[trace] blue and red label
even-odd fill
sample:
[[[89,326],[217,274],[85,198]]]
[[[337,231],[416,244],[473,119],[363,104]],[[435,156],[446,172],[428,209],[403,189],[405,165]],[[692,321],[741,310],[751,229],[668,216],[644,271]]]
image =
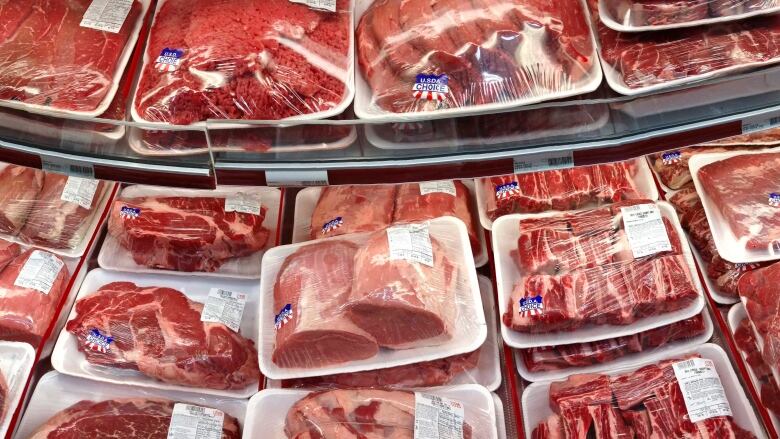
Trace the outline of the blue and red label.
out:
[[[768,204],[773,207],[780,207],[780,193],[770,193],[768,199]]]
[[[110,346],[114,338],[101,333],[98,329],[92,329],[87,335],[86,340],[86,344],[89,349],[96,352],[107,353],[110,351]]]
[[[497,200],[502,200],[514,197],[520,195],[519,182],[512,182],[504,184],[495,186],[495,195]]]
[[[677,163],[681,161],[681,152],[679,151],[671,151],[662,154],[662,160],[665,165],[669,165]]]
[[[277,330],[281,329],[284,325],[292,319],[293,315],[292,308],[292,304],[286,304],[275,317],[274,322],[275,327]]]
[[[440,75],[435,75],[417,74],[415,82],[413,86],[413,98],[420,100],[433,100],[442,101],[447,94],[449,94],[449,79],[446,74]]]
[[[541,295],[538,295],[534,297],[527,297],[519,299],[518,307],[518,311],[521,316],[525,317],[544,314],[543,313],[544,308],[543,303],[543,299]]]
[[[164,48],[155,63],[155,68],[161,72],[172,72],[179,69],[184,54],[183,50]]]
[[[127,206],[123,206],[120,210],[120,217],[123,218],[130,219],[134,219],[139,217],[141,213],[141,209],[139,208],[134,208]]]
[[[329,221],[322,226],[321,233],[324,235],[330,233],[330,232],[339,228],[343,225],[343,217],[337,217],[330,221]]]

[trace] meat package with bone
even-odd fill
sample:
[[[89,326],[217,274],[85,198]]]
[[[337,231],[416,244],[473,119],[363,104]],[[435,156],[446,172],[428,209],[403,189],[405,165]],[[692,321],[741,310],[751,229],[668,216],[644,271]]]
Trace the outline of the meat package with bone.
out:
[[[668,218],[661,217],[664,230],[657,230],[660,235],[665,231],[668,242],[667,248],[658,247],[659,251],[636,257],[623,221],[623,208],[635,207],[652,210],[657,209],[651,200],[634,200],[608,207],[574,213],[528,218],[519,221],[520,233],[517,249],[511,255],[522,276],[514,286],[509,305],[503,317],[504,324],[516,331],[530,333],[570,331],[593,325],[630,325],[640,319],[672,312],[685,308],[700,297],[694,284],[679,236]]]

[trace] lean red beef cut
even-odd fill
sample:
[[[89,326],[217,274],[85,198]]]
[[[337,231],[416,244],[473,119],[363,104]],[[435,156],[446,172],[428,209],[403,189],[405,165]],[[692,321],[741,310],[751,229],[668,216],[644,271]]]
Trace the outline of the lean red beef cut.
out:
[[[30,244],[60,249],[72,249],[77,247],[85,237],[91,221],[95,214],[106,186],[105,182],[70,177],[52,173],[47,173],[44,178],[43,188],[33,204],[32,210],[20,234],[21,239]],[[66,186],[74,193],[78,193],[79,184],[84,187],[89,186],[80,196],[79,201],[69,201],[77,198],[62,199],[68,197],[64,192]]]
[[[697,171],[702,188],[726,220],[734,234],[747,249],[759,250],[771,247],[780,250],[780,190],[777,185],[780,180],[780,153],[761,153],[736,155],[704,166]]]
[[[335,12],[320,10],[283,0],[236,0],[218,3],[201,0],[165,0],[157,11],[147,47],[144,66],[134,101],[135,108],[140,117],[148,121],[188,124],[209,119],[249,119],[260,120],[279,119],[333,110],[345,100],[348,94],[352,2],[348,0],[336,0]]]
[[[378,345],[371,335],[359,328],[346,317],[344,307],[350,296],[353,279],[353,267],[357,246],[347,241],[321,241],[300,248],[285,259],[278,273],[274,287],[274,310],[279,313],[276,318],[276,342],[272,357],[273,362],[281,367],[312,368],[370,358],[378,353]]]
[[[359,232],[369,232],[382,229],[388,226],[392,221],[396,192],[396,187],[391,185],[353,185],[351,186],[330,186],[323,188],[312,215],[311,222],[310,238],[315,239]]]
[[[7,241],[0,239],[0,271],[2,271],[12,260],[18,256],[21,251],[21,248],[18,244]]]
[[[285,433],[288,439],[316,438],[323,439],[340,439],[351,437],[366,439],[392,438],[397,439],[413,439],[415,435],[415,393],[406,391],[369,389],[358,389],[352,390],[338,389],[311,393],[297,402],[289,409],[285,421]],[[467,418],[463,425],[463,439],[490,438],[489,432],[472,431]]]
[[[0,172],[0,186],[2,190],[0,194],[0,233],[16,235],[23,226],[43,185],[44,173],[36,169],[8,164]]]
[[[83,352],[88,362],[94,366],[134,370],[163,382],[185,386],[215,389],[243,389],[259,380],[257,353],[253,342],[220,323],[201,322],[202,304],[191,300],[175,289],[162,287],[140,287],[130,282],[115,282],[103,286],[97,291],[77,301],[75,308],[76,316],[66,324],[66,330],[75,335],[78,350]],[[107,345],[104,349],[92,349],[96,339]]]
[[[0,272],[0,340],[27,342],[37,347],[56,315],[61,297],[66,291],[70,273],[62,260],[53,254],[40,250],[30,249],[14,259]]]
[[[213,197],[149,197],[116,199],[109,215],[108,231],[125,248],[131,253],[136,263],[143,266],[181,271],[216,271],[225,261],[250,255],[265,248],[270,232],[263,224],[267,208],[261,205],[259,214],[226,211],[226,199]]]
[[[125,439],[167,439],[175,402],[162,399],[127,398],[96,402],[83,400],[59,412],[38,428],[29,439],[53,439],[121,437]],[[239,421],[232,416],[225,414],[222,427],[221,439],[239,439],[241,435]]]
[[[738,286],[738,291],[744,302],[748,316],[762,342],[762,355],[767,364],[776,371],[776,378],[780,373],[780,302],[777,298],[780,294],[780,262],[773,265],[746,273],[740,280]]]
[[[122,55],[137,22],[141,18],[142,6],[140,1],[131,1],[127,16],[118,32],[101,31],[80,25],[92,0],[31,0],[23,2],[10,2],[0,8],[0,99],[18,101],[63,110],[90,112],[97,110],[110,92],[116,75],[122,75],[117,70]]]
[[[734,332],[734,341],[748,365],[751,369],[758,383],[753,382],[757,387],[760,386],[761,395],[760,396],[761,401],[768,410],[776,416],[780,417],[780,390],[778,390],[777,382],[770,369],[761,355],[755,333],[748,318],[744,318]]]
[[[678,23],[685,23],[704,19],[709,16],[709,0],[630,0],[626,1],[620,0],[612,0],[613,16],[622,22],[628,20],[633,26],[644,26],[649,25],[653,26]]]

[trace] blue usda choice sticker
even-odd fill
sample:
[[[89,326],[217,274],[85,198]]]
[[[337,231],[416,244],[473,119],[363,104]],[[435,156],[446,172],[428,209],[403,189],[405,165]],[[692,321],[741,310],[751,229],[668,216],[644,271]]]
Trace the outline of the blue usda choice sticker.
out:
[[[525,317],[544,314],[543,313],[544,308],[543,303],[543,299],[541,295],[537,295],[536,297],[527,297],[519,299],[519,306],[518,311],[521,316]]]
[[[134,219],[139,217],[141,213],[141,209],[139,208],[134,208],[127,206],[123,206],[120,210],[120,217],[123,218],[127,218]]]
[[[110,350],[110,346],[113,341],[113,337],[110,337],[103,334],[97,329],[93,328],[87,335],[86,340],[86,344],[89,349],[97,352],[106,353]]]
[[[512,182],[500,185],[495,187],[495,195],[497,200],[507,199],[516,196],[520,196],[519,183],[517,182]]]
[[[343,225],[343,218],[341,217],[336,217],[336,218],[324,224],[322,228],[321,232],[323,235],[328,233],[339,228]]]
[[[276,330],[281,329],[287,322],[291,320],[293,316],[292,311],[292,304],[286,304],[275,317],[274,322]]]
[[[768,204],[773,207],[780,207],[780,193],[770,193],[768,199]]]
[[[164,48],[155,63],[155,68],[161,72],[171,72],[175,71],[179,68],[184,54],[183,50]]]
[[[449,79],[446,74],[438,75],[433,75],[417,74],[415,82],[413,86],[413,98],[420,100],[433,100],[442,101],[447,94],[449,94],[449,88],[448,83]]]
[[[662,160],[665,165],[669,165],[677,163],[681,161],[681,152],[679,151],[671,151],[662,154]]]

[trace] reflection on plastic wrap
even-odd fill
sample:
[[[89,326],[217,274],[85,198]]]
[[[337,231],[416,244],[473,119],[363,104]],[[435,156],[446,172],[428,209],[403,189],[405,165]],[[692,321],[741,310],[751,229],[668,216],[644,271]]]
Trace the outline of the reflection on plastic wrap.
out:
[[[79,349],[92,366],[115,372],[118,378],[126,371],[135,371],[163,382],[185,386],[222,390],[243,389],[259,380],[256,349],[253,342],[221,323],[202,322],[203,304],[191,300],[180,291],[164,287],[140,287],[131,282],[114,282],[103,286],[93,293],[77,301],[75,308],[76,316],[67,323],[66,330],[76,336]]]
[[[44,182],[44,172],[36,169],[13,165],[1,165],[5,166],[0,171],[0,187],[4,188],[0,194],[0,233],[15,236],[24,225]]]
[[[714,18],[725,17],[758,12],[780,6],[780,2],[773,0],[621,0],[604,0],[612,19],[627,26],[652,26],[689,23]]]
[[[742,299],[751,322],[761,343],[761,352],[764,359],[774,374],[776,380],[780,379],[780,323],[780,302],[777,298],[780,293],[780,262],[767,267],[752,271],[741,278],[739,282],[739,294]]]
[[[660,153],[651,154],[648,156],[655,171],[662,183],[669,188],[675,190],[681,188],[692,181],[692,177],[689,168],[688,163],[691,157],[697,154],[703,153],[720,152],[731,150],[746,148],[750,146],[738,147],[694,146],[675,150],[671,150]]]
[[[529,98],[550,99],[579,88],[594,77],[595,61],[593,44],[584,9],[578,0],[517,2],[512,0],[480,0],[469,3],[450,1],[431,2],[426,0],[405,1],[395,0],[381,0],[371,4],[361,17],[357,29],[358,60],[363,76],[369,84],[372,110],[404,113],[493,104],[518,104]]]
[[[752,371],[755,377],[758,381],[757,385],[760,389],[760,395],[761,403],[773,414],[777,417],[780,417],[780,390],[770,368],[763,359],[755,333],[748,318],[743,318],[734,332],[734,340],[737,347],[742,353],[746,362]]]
[[[167,0],[159,4],[147,46],[144,66],[134,101],[135,119],[176,124],[188,124],[209,119],[239,119],[272,120],[304,115],[323,117],[342,106],[351,93],[351,1],[337,0],[335,12],[315,9],[285,0],[237,0],[226,2]]]

